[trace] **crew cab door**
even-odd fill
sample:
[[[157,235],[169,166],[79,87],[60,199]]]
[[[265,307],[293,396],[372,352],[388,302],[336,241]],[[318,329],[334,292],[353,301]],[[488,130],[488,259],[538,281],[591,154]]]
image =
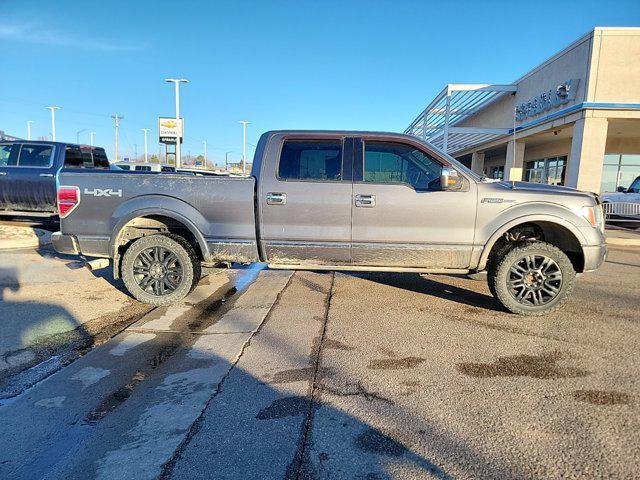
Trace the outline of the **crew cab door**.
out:
[[[351,182],[352,141],[339,137],[330,137],[311,138],[302,136],[297,138],[276,137],[269,142],[265,157],[268,161],[262,168],[258,192],[258,203],[260,211],[260,236],[262,251],[270,263],[289,264],[333,264],[350,263],[352,180]]]
[[[444,162],[429,153],[418,144],[365,138],[357,143],[354,165],[354,179],[352,228],[352,262],[357,265],[440,268],[467,268],[470,262],[474,237],[476,210],[476,183],[465,178],[461,191],[441,191],[440,176]]]
[[[29,211],[51,213],[55,211],[56,203],[56,186],[55,181],[56,167],[53,162],[54,154],[54,146],[45,144],[16,143],[12,145],[3,145],[1,156],[6,160],[0,160],[0,174],[2,190],[2,208],[15,211]]]

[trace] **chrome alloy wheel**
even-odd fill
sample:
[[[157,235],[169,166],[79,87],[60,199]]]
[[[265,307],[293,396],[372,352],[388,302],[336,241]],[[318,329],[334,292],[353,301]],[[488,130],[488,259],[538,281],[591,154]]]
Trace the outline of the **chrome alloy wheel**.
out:
[[[507,282],[508,290],[515,300],[523,305],[536,306],[544,305],[552,301],[560,293],[563,281],[562,271],[556,262],[552,259],[543,255],[534,255],[528,255],[516,261],[510,268],[508,273]]]
[[[141,251],[135,259],[133,263],[133,270],[135,281],[142,290],[153,295],[160,296],[168,295],[174,292],[183,280],[183,268],[176,254],[166,248],[159,246],[155,246]]]

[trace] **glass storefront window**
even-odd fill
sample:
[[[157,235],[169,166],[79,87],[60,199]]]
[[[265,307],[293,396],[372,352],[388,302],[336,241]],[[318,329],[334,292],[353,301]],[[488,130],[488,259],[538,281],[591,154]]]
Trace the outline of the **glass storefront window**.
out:
[[[601,184],[601,193],[615,192],[621,187],[625,189],[629,187],[636,177],[640,176],[640,154],[605,154]]]
[[[565,156],[560,156],[527,162],[525,172],[525,181],[536,183],[544,183],[552,185],[564,185],[564,176],[567,157]]]

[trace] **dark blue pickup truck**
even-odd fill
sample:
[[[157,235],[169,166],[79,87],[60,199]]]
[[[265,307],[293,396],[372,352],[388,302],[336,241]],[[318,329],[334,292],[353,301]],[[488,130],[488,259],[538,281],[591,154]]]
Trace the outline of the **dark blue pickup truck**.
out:
[[[4,141],[0,142],[0,214],[34,214],[57,215],[57,200],[56,196],[57,176],[62,169],[111,169],[104,148],[56,142],[19,140],[8,142]]]

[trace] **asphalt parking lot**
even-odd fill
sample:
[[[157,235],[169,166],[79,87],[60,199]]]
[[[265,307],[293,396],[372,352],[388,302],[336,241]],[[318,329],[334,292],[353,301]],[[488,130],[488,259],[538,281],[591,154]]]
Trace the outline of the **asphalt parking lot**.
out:
[[[640,248],[615,248],[600,271],[580,276],[571,300],[563,310],[544,318],[522,318],[504,312],[489,294],[486,283],[463,277],[273,271],[262,266],[212,271],[182,304],[138,311],[108,337],[87,346],[15,396],[0,399],[0,478],[24,479],[217,478],[635,478],[640,457],[640,381],[638,377]],[[114,285],[99,277],[78,282],[94,281],[100,295],[125,295]],[[66,297],[57,299],[71,319],[84,314],[73,310],[71,272]],[[142,308],[131,300],[116,311]],[[48,261],[66,265],[68,259],[51,257]],[[3,322],[20,322],[3,314]],[[15,390],[20,382],[4,382]],[[36,308],[36,296],[27,300]]]

